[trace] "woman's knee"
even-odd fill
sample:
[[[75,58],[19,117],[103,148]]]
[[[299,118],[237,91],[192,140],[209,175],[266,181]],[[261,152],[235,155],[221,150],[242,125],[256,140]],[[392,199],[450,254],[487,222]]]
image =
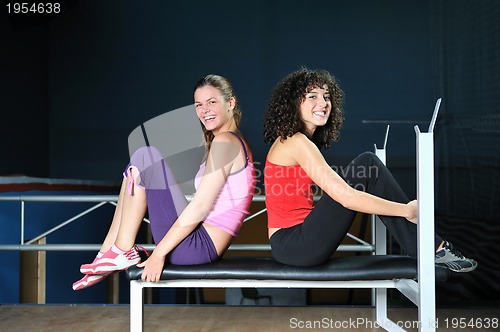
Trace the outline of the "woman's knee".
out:
[[[375,153],[368,151],[366,151],[359,155],[353,160],[353,164],[357,166],[362,166],[366,167],[366,171],[370,173],[372,176],[378,174],[378,171],[382,170],[381,169],[381,168],[385,168],[386,166],[379,158]],[[372,174],[375,172],[377,174]]]
[[[133,154],[130,159],[130,164],[138,168],[140,172],[144,171],[147,168],[157,163],[163,159],[163,155],[156,147],[152,146],[148,146],[146,147],[142,147],[136,150]]]
[[[382,174],[386,172],[386,167],[376,155],[372,152],[365,152],[355,157],[348,167],[348,172],[345,173],[350,176],[346,176],[346,179],[350,179],[355,182],[354,178],[355,179],[376,179]]]
[[[353,161],[354,162],[358,164],[368,164],[368,165],[380,163],[381,162],[379,158],[375,155],[375,153],[369,151],[365,151],[356,157]]]

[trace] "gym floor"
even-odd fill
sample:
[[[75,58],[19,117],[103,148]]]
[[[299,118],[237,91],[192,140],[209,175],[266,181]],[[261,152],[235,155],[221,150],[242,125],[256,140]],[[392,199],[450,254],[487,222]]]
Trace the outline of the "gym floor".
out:
[[[301,307],[231,306],[185,305],[181,306],[147,305],[144,314],[144,332],[161,331],[233,331],[237,332],[254,331],[282,331],[301,330],[314,331],[331,330],[354,331],[383,331],[375,322],[375,310],[370,307],[349,307],[315,306]],[[73,332],[86,331],[121,332],[129,330],[129,307],[125,305],[0,305],[0,331],[16,332],[21,331],[69,331]],[[475,309],[437,309],[437,331],[500,331],[500,309],[495,308]],[[389,317],[408,331],[417,331],[419,326],[416,308],[389,308]]]

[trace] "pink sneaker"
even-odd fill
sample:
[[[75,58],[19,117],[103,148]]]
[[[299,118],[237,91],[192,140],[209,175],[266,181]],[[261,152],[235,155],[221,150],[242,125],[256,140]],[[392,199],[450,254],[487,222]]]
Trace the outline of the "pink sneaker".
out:
[[[72,285],[73,290],[80,290],[91,286],[101,281],[107,277],[110,273],[109,273],[104,274],[86,275],[85,276],[76,282]]]
[[[83,274],[82,269],[85,267],[83,266],[88,266],[95,263],[95,262],[103,256],[103,253],[100,251],[99,251],[94,259],[92,263],[88,264],[82,264],[80,268],[80,270]]]
[[[124,270],[133,265],[135,265],[141,262],[137,246],[132,247],[129,251],[123,251],[114,245],[100,257],[96,257],[96,258],[92,263],[88,264],[83,264],[79,270],[84,274],[90,275],[101,274]]]

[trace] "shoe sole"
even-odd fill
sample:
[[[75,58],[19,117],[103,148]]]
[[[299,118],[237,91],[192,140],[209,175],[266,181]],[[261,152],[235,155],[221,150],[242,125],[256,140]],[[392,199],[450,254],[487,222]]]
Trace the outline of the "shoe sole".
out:
[[[94,269],[80,269],[80,272],[87,275],[93,275],[106,273],[117,272],[125,270],[131,266],[135,265],[140,263],[140,260],[136,262],[133,262],[129,265],[121,268],[117,268],[116,266],[109,265],[105,265],[99,266]]]
[[[467,268],[463,268],[459,270],[452,268],[451,268],[444,263],[436,263],[436,265],[442,266],[447,268],[451,271],[458,273],[464,273],[474,271],[478,266],[478,264],[477,264],[474,266]]]
[[[107,273],[105,274],[88,276],[86,276],[88,279],[94,278],[86,283],[78,281],[73,284],[72,286],[73,290],[77,291],[83,289],[87,288],[101,281],[111,274],[112,273]],[[86,277],[82,278],[83,279]]]

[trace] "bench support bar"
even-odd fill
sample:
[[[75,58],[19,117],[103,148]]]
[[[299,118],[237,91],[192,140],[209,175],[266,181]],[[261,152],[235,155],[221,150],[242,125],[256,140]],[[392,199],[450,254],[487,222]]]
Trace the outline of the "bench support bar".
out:
[[[144,325],[144,315],[143,288],[153,287],[172,288],[278,288],[376,288],[381,296],[377,296],[376,309],[376,319],[378,324],[388,331],[405,331],[387,317],[387,307],[386,288],[395,288],[401,290],[404,295],[408,297],[413,301],[417,298],[418,284],[412,280],[377,280],[329,281],[284,280],[224,279],[180,279],[178,280],[167,280],[156,283],[146,282],[139,280],[130,280],[130,331],[133,332],[143,331]]]

